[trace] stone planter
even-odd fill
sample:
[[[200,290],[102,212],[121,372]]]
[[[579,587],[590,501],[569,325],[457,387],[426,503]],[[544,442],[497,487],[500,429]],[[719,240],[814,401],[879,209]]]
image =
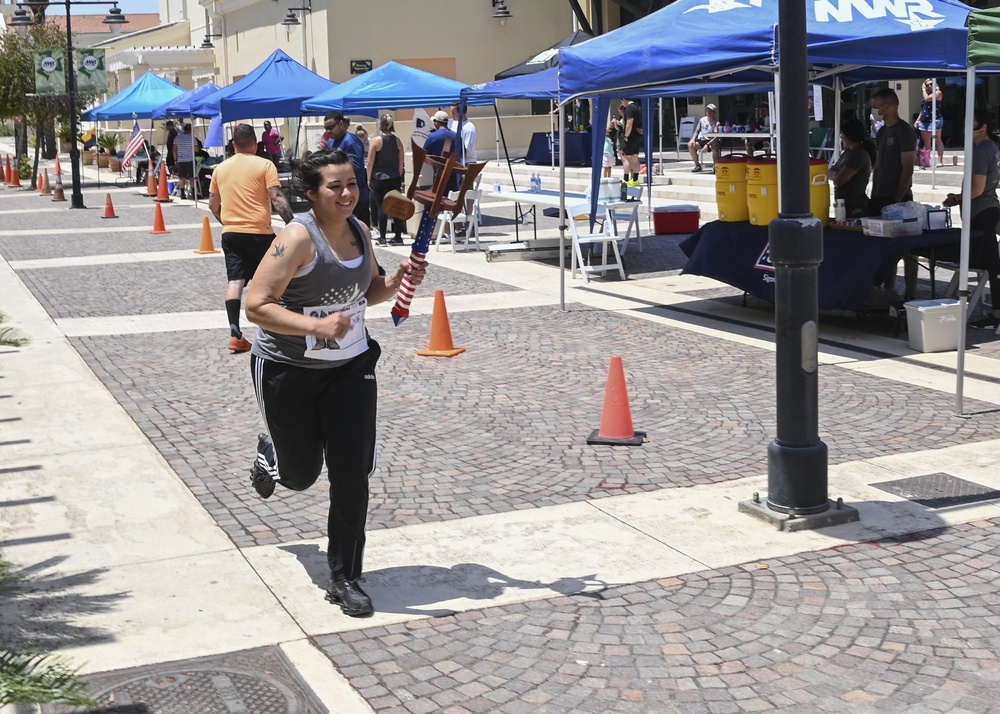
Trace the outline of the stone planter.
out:
[[[120,173],[122,166],[122,161],[117,158],[109,158],[109,167],[113,172]]]
[[[97,153],[97,164],[98,168],[109,168],[110,157],[105,153]]]
[[[93,165],[96,154],[92,151],[86,150],[81,153],[81,159],[83,165]]]
[[[71,151],[72,147],[72,142],[68,140],[61,140],[61,152],[67,154]]]

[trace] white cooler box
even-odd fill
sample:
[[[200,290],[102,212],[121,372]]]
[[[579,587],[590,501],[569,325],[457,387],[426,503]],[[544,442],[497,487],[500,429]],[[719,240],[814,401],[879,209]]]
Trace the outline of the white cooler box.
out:
[[[910,348],[925,353],[957,350],[958,339],[959,303],[956,299],[936,299],[932,300],[918,300],[905,303]]]

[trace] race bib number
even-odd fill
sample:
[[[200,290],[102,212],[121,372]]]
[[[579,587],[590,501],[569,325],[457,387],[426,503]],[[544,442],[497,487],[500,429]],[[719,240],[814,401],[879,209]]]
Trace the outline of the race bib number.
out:
[[[307,307],[303,308],[303,314],[313,317],[322,318],[339,313],[346,314],[350,319],[350,328],[343,337],[335,339],[327,339],[309,335],[305,337],[306,347],[304,356],[308,358],[331,361],[341,361],[353,358],[367,350],[367,343],[365,327],[365,315],[367,300],[363,297],[357,301],[346,305]]]

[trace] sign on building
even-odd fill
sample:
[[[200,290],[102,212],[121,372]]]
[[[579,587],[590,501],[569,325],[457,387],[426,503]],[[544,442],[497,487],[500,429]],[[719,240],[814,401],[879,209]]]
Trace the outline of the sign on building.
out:
[[[371,59],[352,59],[350,62],[350,66],[351,74],[361,74],[373,70],[373,64]]]

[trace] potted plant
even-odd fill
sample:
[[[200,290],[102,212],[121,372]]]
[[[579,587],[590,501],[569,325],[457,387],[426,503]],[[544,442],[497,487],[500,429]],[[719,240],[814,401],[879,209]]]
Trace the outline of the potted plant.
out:
[[[69,153],[72,147],[72,133],[69,126],[62,126],[59,131],[58,134],[60,141],[62,153]]]
[[[100,149],[97,158],[99,168],[107,168],[110,164],[111,157],[117,158],[117,153],[119,142],[119,138],[117,134],[111,133],[100,135],[97,142]]]

